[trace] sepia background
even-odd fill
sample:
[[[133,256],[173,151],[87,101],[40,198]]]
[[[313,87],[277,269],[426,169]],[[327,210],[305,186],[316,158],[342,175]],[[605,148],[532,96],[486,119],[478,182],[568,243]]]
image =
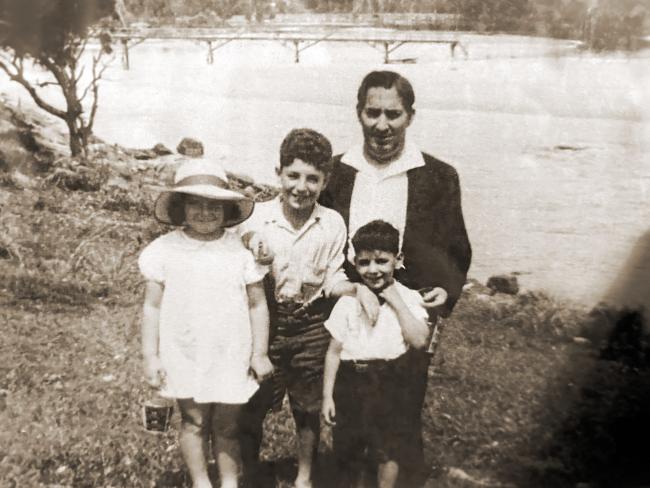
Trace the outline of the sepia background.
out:
[[[464,215],[474,252],[467,291],[446,327],[434,363],[425,420],[432,486],[641,486],[650,480],[640,453],[630,447],[647,433],[648,376],[644,309],[650,306],[650,3],[646,1],[512,0],[297,1],[122,0],[111,20],[100,24],[111,37],[112,53],[105,55],[92,141],[85,157],[70,158],[64,123],[39,109],[25,88],[1,71],[2,123],[0,134],[0,268],[3,324],[0,417],[8,426],[0,453],[0,484],[11,486],[179,486],[187,482],[173,432],[154,439],[139,428],[139,405],[148,394],[139,382],[138,331],[141,284],[133,262],[144,244],[164,230],[152,221],[150,211],[155,189],[185,157],[175,149],[184,136],[201,141],[206,157],[217,159],[233,174],[233,184],[264,198],[272,195],[281,139],[294,127],[311,127],[326,134],[338,154],[362,139],[355,111],[357,86],[366,73],[377,68],[397,71],[413,82],[417,113],[408,133],[423,150],[453,165],[460,173]],[[269,418],[263,456],[283,487],[291,477],[293,440],[287,413]],[[27,57],[23,72],[53,106],[65,104],[61,92],[41,66],[32,66]],[[490,276],[506,274],[517,279],[517,294],[497,293],[484,285]],[[79,61],[89,67],[104,45],[92,36]],[[402,45],[384,63],[383,39],[423,40]],[[303,51],[295,63],[294,38],[323,39]],[[209,57],[209,33],[233,37]],[[149,150],[161,142],[172,154],[161,156]],[[11,62],[12,48],[5,46],[4,59]],[[260,39],[236,39],[251,33]],[[91,81],[90,68],[80,78]],[[329,452],[327,435],[321,450]],[[83,100],[88,115],[91,98]]]

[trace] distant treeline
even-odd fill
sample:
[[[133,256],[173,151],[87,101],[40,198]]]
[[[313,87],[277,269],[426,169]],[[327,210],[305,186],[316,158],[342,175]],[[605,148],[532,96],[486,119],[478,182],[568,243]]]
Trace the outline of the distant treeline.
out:
[[[635,49],[641,45],[641,38],[650,34],[650,0],[121,0],[128,16],[141,20],[167,23],[179,17],[194,18],[197,24],[209,25],[215,21],[223,21],[235,15],[244,15],[251,21],[272,17],[277,13],[334,12],[355,15],[374,14],[381,20],[381,14],[404,13],[431,14],[424,17],[418,15],[419,28],[450,28],[483,32],[503,32],[540,35],[584,40],[587,46],[595,50],[614,49]]]

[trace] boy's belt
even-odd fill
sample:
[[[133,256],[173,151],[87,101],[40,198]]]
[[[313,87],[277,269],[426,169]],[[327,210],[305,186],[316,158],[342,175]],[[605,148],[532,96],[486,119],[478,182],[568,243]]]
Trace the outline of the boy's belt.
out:
[[[334,301],[326,298],[319,298],[309,303],[305,304],[294,302],[277,302],[271,305],[273,308],[272,312],[280,321],[289,323],[294,322],[301,323],[312,320],[326,320],[333,306]]]
[[[393,359],[388,360],[386,359],[374,359],[370,360],[341,360],[341,366],[348,368],[356,372],[364,373],[371,371],[378,371],[383,370],[389,367],[395,360]]]

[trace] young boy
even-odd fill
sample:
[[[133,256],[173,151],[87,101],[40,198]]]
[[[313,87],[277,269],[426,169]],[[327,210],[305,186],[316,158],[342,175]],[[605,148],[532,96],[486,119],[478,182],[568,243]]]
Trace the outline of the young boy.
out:
[[[332,337],[326,356],[324,376],[322,413],[326,422],[333,426],[333,449],[341,478],[336,487],[363,486],[364,451],[368,448],[368,456],[378,465],[377,484],[379,488],[394,487],[398,476],[400,460],[399,455],[408,437],[403,436],[408,427],[401,422],[409,402],[406,377],[408,370],[406,350],[410,347],[422,349],[427,346],[430,333],[427,322],[428,316],[419,293],[404,286],[394,280],[393,273],[403,260],[399,252],[399,232],[390,224],[380,220],[374,220],[359,228],[352,239],[355,268],[365,285],[379,295],[381,304],[377,321],[373,324],[360,312],[358,300],[344,296],[338,301],[325,325]]]
[[[253,215],[240,230],[243,239],[255,253],[259,253],[258,246],[263,246],[271,265],[266,285],[271,324],[269,355],[275,369],[271,384],[264,384],[248,404],[242,419],[242,456],[250,485],[256,488],[265,485],[256,472],[264,417],[271,403],[277,409],[287,391],[298,434],[298,469],[295,488],[311,488],[312,464],[319,441],[324,359],[330,337],[324,325],[336,298],[344,294],[375,297],[367,288],[351,284],[342,270],[347,233],[343,219],[337,212],[319,205],[317,201],[327,182],[332,167],[330,143],[323,135],[310,129],[291,130],[282,143],[280,153],[280,167],[276,170],[281,184],[281,192],[277,199],[256,205]]]

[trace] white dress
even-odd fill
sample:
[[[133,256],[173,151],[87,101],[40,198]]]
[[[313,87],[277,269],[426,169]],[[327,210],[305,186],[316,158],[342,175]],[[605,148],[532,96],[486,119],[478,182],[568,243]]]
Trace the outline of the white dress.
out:
[[[164,287],[159,320],[159,354],[167,375],[161,395],[171,398],[191,398],[200,403],[214,402],[236,404],[246,403],[259,386],[249,373],[252,344],[252,337],[246,285],[261,281],[267,269],[256,264],[252,255],[242,244],[239,236],[227,230],[221,238],[213,241],[202,241],[190,238],[181,230],[175,230],[156,239],[143,250],[138,261],[141,272],[146,279],[161,283]]]

